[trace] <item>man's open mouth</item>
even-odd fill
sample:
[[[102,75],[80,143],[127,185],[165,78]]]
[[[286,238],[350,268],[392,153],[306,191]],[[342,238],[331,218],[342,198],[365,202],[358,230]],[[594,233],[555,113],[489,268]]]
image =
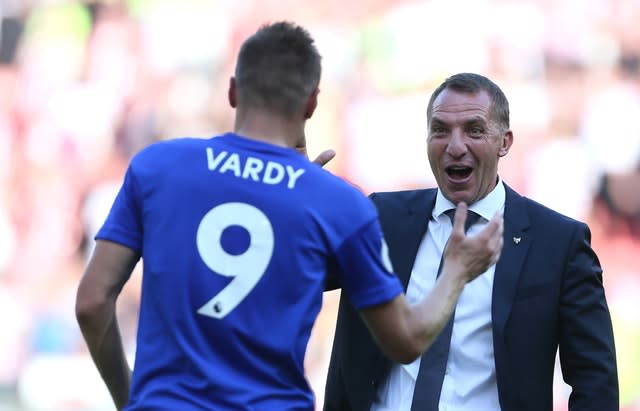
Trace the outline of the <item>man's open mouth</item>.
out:
[[[445,169],[448,176],[453,180],[463,180],[469,177],[473,170],[471,167],[463,166],[450,166]]]

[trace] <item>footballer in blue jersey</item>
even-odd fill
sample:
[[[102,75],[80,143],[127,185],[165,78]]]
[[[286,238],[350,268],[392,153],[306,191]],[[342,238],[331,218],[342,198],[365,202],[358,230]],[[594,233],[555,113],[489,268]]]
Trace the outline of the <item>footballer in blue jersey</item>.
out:
[[[206,409],[223,410],[256,409],[264,410],[313,409],[314,398],[304,374],[303,361],[312,326],[320,310],[325,277],[330,266],[334,267],[340,283],[355,307],[362,308],[387,302],[404,290],[385,264],[383,239],[373,204],[358,190],[308,160],[293,149],[275,146],[230,133],[210,139],[179,139],[153,144],[133,158],[115,203],[96,239],[123,244],[143,256],[143,281],[136,354],[129,410],[160,409],[189,410]]]
[[[498,257],[502,242],[502,220],[496,217],[474,238],[466,238],[463,228],[467,205],[459,204],[441,275],[432,293],[415,305],[408,305],[401,284],[392,272],[374,205],[354,187],[320,167],[333,156],[324,152],[313,163],[299,153],[307,147],[304,127],[317,105],[321,58],[308,31],[292,23],[280,22],[263,26],[242,44],[227,96],[235,112],[234,132],[206,139],[182,138],[158,142],[145,148],[131,160],[118,195],[105,222],[97,234],[95,250],[89,260],[76,294],[76,317],[93,360],[118,410],[137,411],[160,411],[233,410],[272,411],[315,410],[314,396],[304,375],[303,363],[309,336],[321,306],[324,285],[330,271],[361,315],[384,353],[397,362],[412,362],[430,345],[449,318],[465,283],[487,269]],[[144,263],[135,362],[132,373],[125,355],[115,310],[117,298],[139,260]]]

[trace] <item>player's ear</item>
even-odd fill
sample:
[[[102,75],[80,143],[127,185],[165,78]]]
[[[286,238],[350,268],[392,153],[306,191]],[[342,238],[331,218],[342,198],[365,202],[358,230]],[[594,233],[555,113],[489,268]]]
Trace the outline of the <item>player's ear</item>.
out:
[[[316,88],[312,93],[307,101],[305,109],[305,119],[310,119],[313,114],[317,106],[318,101],[317,100],[319,92],[319,88]]]
[[[236,82],[234,77],[232,76],[229,81],[228,98],[229,103],[232,108],[236,108],[237,103],[236,88]]]

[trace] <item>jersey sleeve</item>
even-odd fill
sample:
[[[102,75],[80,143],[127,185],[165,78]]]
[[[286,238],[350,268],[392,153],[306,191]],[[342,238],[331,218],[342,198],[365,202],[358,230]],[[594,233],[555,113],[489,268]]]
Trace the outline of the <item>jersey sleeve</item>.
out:
[[[360,309],[388,302],[403,292],[403,288],[399,280],[393,271],[388,254],[388,250],[378,220],[374,219],[355,232],[342,243],[336,252],[337,272],[343,290],[355,308]]]
[[[108,240],[128,247],[141,254],[143,242],[142,215],[140,203],[140,195],[137,188],[131,165],[125,175],[124,181],[113,204],[104,224],[95,236],[95,240]]]

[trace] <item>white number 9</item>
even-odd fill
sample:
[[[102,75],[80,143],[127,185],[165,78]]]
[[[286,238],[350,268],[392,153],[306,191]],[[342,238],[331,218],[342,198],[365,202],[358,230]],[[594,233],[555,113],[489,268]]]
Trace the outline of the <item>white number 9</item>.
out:
[[[274,236],[271,223],[264,213],[255,207],[245,203],[233,202],[216,206],[206,213],[198,227],[196,238],[197,248],[202,259],[207,266],[218,274],[234,278],[231,282],[197,311],[198,314],[220,319],[230,313],[249,293],[255,286],[264,274],[271,259],[274,246]],[[225,229],[234,225],[240,226],[249,232],[250,242],[248,249],[243,253],[236,255],[231,254],[224,250],[221,243],[222,234]]]

